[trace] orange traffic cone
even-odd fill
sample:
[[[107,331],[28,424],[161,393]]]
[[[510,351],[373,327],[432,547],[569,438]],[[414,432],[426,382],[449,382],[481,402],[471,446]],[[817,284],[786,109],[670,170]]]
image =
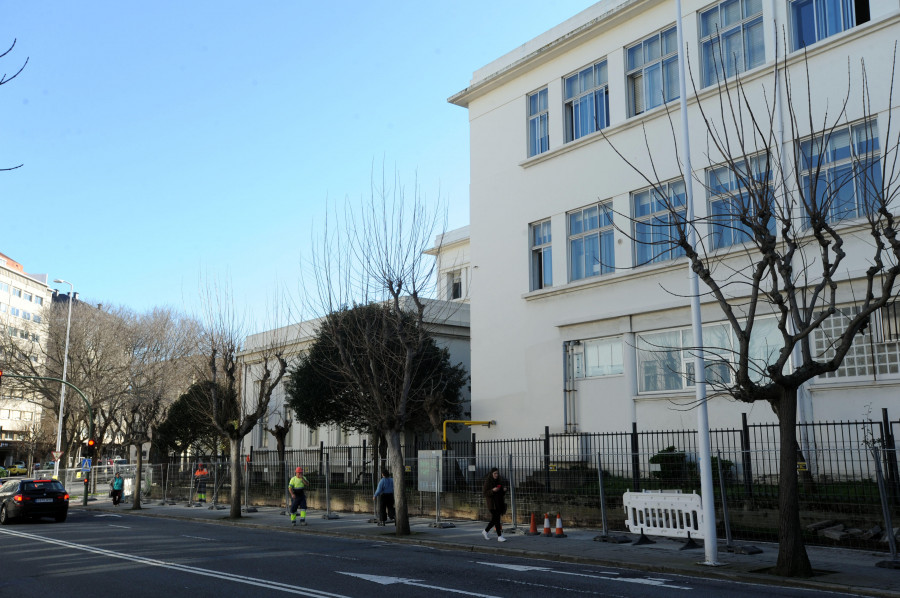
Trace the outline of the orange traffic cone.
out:
[[[550,526],[549,517],[549,513],[545,513],[543,533],[540,535],[544,537],[549,537],[552,535]]]
[[[533,511],[531,514],[530,527],[529,531],[525,535],[535,536],[540,534],[537,530],[536,525],[535,513]]]
[[[560,514],[558,512],[556,521],[555,538],[563,538],[568,537],[563,532],[562,522]]]

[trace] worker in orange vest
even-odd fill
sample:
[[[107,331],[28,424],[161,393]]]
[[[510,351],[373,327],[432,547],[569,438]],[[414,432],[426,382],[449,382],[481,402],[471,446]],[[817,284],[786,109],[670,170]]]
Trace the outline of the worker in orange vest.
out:
[[[205,503],[206,497],[206,485],[209,475],[208,471],[202,462],[198,463],[194,476],[197,482],[197,498],[199,503]]]

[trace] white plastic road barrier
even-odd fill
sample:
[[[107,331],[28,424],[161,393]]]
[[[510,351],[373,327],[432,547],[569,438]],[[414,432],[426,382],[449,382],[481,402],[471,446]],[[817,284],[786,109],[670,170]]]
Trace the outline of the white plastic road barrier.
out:
[[[680,538],[685,538],[704,539],[703,517],[701,497],[695,493],[685,494],[667,492],[634,492],[626,491],[623,496],[626,519],[625,523],[631,533]]]

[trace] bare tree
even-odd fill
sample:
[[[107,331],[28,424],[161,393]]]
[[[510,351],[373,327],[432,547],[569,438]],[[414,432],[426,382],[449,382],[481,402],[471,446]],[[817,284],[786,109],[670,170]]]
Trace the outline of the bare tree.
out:
[[[155,309],[148,313],[135,317],[129,322],[129,335],[126,347],[130,364],[127,396],[122,405],[121,414],[121,434],[125,444],[136,449],[135,486],[132,504],[133,509],[141,509],[140,483],[142,479],[143,445],[151,441],[154,429],[164,421],[169,407],[179,394],[189,386],[193,365],[191,358],[196,351],[199,338],[199,325],[194,321],[180,316],[170,309]]]
[[[898,188],[897,147],[889,109],[877,124],[864,60],[856,73],[848,62],[846,90],[833,110],[827,98],[813,97],[808,60],[791,66],[777,59],[771,76],[762,84],[747,85],[740,77],[718,85],[716,99],[697,102],[699,129],[705,138],[709,168],[705,176],[692,173],[695,185],[720,198],[725,208],[716,213],[687,219],[684,200],[659,180],[659,141],[643,133],[650,167],[622,154],[607,137],[615,152],[647,181],[668,214],[653,242],[656,251],[683,254],[721,310],[735,344],[707,346],[708,369],[723,372],[709,376],[712,385],[742,402],[766,401],[778,417],[780,431],[779,516],[779,552],[775,571],[784,576],[808,576],[813,573],[802,536],[797,468],[798,388],[816,377],[836,370],[879,311],[895,301],[900,264],[900,246],[895,213]],[[837,149],[850,155],[846,169],[831,168],[829,155]],[[815,334],[828,339],[825,351],[815,349]],[[862,273],[850,275],[852,261],[867,264]],[[669,114],[674,152],[678,157],[679,143]],[[892,70],[887,101],[884,107],[891,107],[894,78]],[[786,140],[781,133],[783,119],[787,120]],[[760,355],[759,346],[769,344],[769,350]],[[852,300],[852,307],[844,310],[840,305]],[[802,69],[798,84],[792,75]],[[765,327],[766,317],[775,324]],[[692,231],[700,241],[692,243]]]
[[[201,349],[206,361],[205,376],[211,383],[199,402],[201,410],[220,434],[228,439],[230,460],[230,518],[241,518],[241,473],[240,460],[242,440],[268,412],[272,394],[287,371],[287,363],[282,353],[283,346],[274,336],[270,344],[256,348],[259,364],[253,376],[253,387],[245,397],[242,391],[243,374],[240,367],[239,359],[246,333],[245,325],[235,313],[231,295],[227,289],[208,286],[204,298],[204,326]]]
[[[440,210],[430,211],[415,181],[411,195],[407,193],[398,174],[389,181],[382,172],[380,183],[373,174],[369,199],[353,204],[348,202],[336,228],[327,224],[320,244],[314,251],[312,266],[318,302],[312,309],[323,318],[319,334],[330,337],[340,357],[331,363],[336,372],[355,383],[358,392],[347,393],[346,400],[362,402],[358,407],[370,414],[369,430],[386,438],[388,462],[395,479],[396,497],[396,534],[410,534],[408,511],[404,491],[404,457],[402,451],[402,437],[412,411],[410,401],[416,399],[413,387],[416,363],[431,343],[426,316],[427,299],[432,293],[434,261],[425,255],[439,221]],[[363,306],[378,303],[381,307],[371,311],[377,317],[352,320],[353,306]],[[388,384],[377,374],[389,366],[396,373],[397,385]],[[397,344],[399,351],[385,351],[385,343]],[[396,356],[400,357],[390,365],[383,362]]]

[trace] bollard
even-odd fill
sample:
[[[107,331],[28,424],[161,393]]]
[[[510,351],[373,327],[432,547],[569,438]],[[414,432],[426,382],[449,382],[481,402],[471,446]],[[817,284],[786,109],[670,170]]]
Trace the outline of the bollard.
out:
[[[441,485],[441,475],[442,455],[436,455],[435,458],[435,482],[434,480],[436,519],[429,527],[445,529],[446,528],[453,528],[456,526],[449,522],[441,521],[441,507],[440,503]]]
[[[330,504],[330,455],[326,452],[324,455],[324,466],[326,490],[326,512],[323,516],[324,519],[338,519],[339,515],[331,513]]]

